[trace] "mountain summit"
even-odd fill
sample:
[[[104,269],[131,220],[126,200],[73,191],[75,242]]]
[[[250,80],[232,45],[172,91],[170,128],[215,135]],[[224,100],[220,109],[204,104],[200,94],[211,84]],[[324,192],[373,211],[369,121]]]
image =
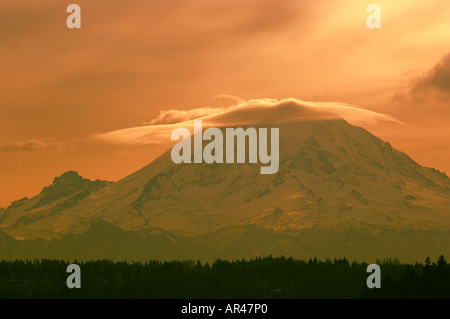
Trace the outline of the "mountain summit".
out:
[[[70,171],[63,173],[60,177],[55,177],[52,184],[43,188],[40,194],[30,199],[26,198],[13,202],[0,216],[0,224],[3,229],[5,224],[9,224],[14,228],[25,228],[29,225],[33,225],[38,220],[44,218],[50,218],[59,217],[58,213],[74,206],[83,199],[102,188],[111,183],[106,181],[98,180],[93,181],[84,178],[74,171]],[[47,237],[44,235],[40,235],[40,231],[37,231],[36,237]]]
[[[22,203],[10,206],[0,217],[3,231],[13,237],[25,238],[31,242],[40,238],[73,247],[73,235],[81,241],[95,238],[94,226],[99,219],[113,226],[116,239],[123,235],[123,241],[115,246],[98,248],[96,257],[148,259],[157,256],[163,258],[198,258],[211,259],[219,257],[236,258],[268,254],[278,255],[283,254],[299,257],[343,255],[354,258],[392,256],[403,257],[410,260],[420,260],[429,248],[443,254],[450,249],[450,179],[443,173],[431,168],[422,167],[409,157],[365,130],[338,119],[327,119],[278,124],[280,135],[280,167],[276,175],[260,175],[258,164],[173,164],[169,151],[142,169],[115,183],[83,180],[76,172],[68,172],[57,178],[37,196]],[[77,255],[93,257],[86,248],[77,251]],[[161,255],[159,245],[170,247]],[[52,250],[52,256],[61,256],[57,250]],[[123,255],[118,251],[123,245]]]
[[[44,188],[41,193],[41,197],[37,203],[32,207],[36,208],[44,206],[71,195],[77,195],[76,199],[73,198],[69,199],[73,202],[79,200],[83,197],[87,196],[88,194],[106,186],[107,182],[98,180],[94,181],[81,177],[76,171],[69,171],[55,178],[52,184]]]

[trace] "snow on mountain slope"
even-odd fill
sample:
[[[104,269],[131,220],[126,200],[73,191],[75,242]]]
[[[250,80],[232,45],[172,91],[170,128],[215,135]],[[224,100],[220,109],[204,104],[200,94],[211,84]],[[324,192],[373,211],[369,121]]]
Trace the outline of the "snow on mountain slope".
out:
[[[174,164],[170,157],[170,150],[144,168],[113,184],[105,184],[98,188],[66,196],[64,192],[47,202],[45,192],[31,199],[15,203],[0,215],[0,221],[3,231],[14,237],[51,239],[86,232],[94,219],[101,219],[113,224],[126,231],[136,231],[153,227],[158,227],[176,234],[191,236],[215,232],[225,227],[252,225],[265,229],[293,234],[310,229],[355,229],[370,226],[374,232],[378,229],[442,231],[450,229],[450,179],[444,174],[433,169],[420,166],[405,154],[396,150],[364,129],[350,125],[346,121],[337,119],[323,119],[307,121],[266,125],[262,127],[278,127],[280,131],[280,167],[278,173],[271,175],[260,175],[260,164]]]

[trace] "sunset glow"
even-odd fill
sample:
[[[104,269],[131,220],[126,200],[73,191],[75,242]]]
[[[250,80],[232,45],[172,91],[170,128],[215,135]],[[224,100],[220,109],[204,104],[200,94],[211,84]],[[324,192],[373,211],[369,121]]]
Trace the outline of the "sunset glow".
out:
[[[366,8],[372,1],[336,0],[327,1],[267,0],[241,0],[99,1],[77,0],[82,10],[82,29],[68,29],[65,24],[67,3],[55,0],[0,0],[0,207],[6,207],[14,200],[36,194],[55,177],[69,170],[76,170],[86,178],[116,181],[146,165],[169,148],[172,127],[200,117],[232,121],[237,125],[244,125],[235,106],[247,107],[250,101],[274,101],[274,105],[286,99],[321,105],[354,125],[361,126],[409,155],[420,164],[450,173],[450,27],[449,0],[428,0],[426,8],[420,0],[376,1],[381,9],[381,29],[368,29]],[[125,133],[142,132],[152,142],[138,143]]]

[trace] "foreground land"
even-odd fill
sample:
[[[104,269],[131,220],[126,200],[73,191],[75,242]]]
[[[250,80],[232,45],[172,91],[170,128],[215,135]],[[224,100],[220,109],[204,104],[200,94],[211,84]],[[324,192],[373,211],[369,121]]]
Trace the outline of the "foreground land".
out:
[[[189,261],[177,261],[167,262],[151,261],[144,263],[113,262],[108,260],[81,262],[69,262],[61,260],[0,261],[0,298],[450,298],[450,266],[442,255],[436,262],[431,262],[428,257],[424,264],[403,264],[396,260],[386,260],[377,262],[381,269],[381,289],[367,289],[366,280],[368,276],[366,263],[350,262],[345,259],[340,259],[320,261],[316,259],[304,261],[281,257],[277,258],[268,257],[249,260],[229,261],[218,260],[212,264]],[[65,271],[70,263],[79,264],[81,271],[81,289],[69,289],[66,285],[66,279],[70,274]]]

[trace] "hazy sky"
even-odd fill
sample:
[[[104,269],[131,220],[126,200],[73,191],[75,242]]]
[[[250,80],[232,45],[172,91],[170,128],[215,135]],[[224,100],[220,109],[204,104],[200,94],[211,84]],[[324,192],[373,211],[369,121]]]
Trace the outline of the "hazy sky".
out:
[[[7,206],[12,200],[35,195],[57,175],[72,169],[91,179],[117,180],[147,164],[164,150],[168,145],[116,145],[93,138],[109,132],[152,123],[163,110],[222,109],[237,102],[231,96],[244,100],[265,98],[280,99],[289,97],[316,102],[340,102],[391,115],[405,124],[372,126],[369,130],[422,164],[450,173],[450,0],[384,0],[374,1],[352,0],[311,1],[289,0],[130,0],[73,0],[81,7],[82,29],[68,29],[66,7],[70,2],[58,0],[0,0],[0,206]],[[381,7],[381,29],[368,29],[366,7],[375,2]]]

